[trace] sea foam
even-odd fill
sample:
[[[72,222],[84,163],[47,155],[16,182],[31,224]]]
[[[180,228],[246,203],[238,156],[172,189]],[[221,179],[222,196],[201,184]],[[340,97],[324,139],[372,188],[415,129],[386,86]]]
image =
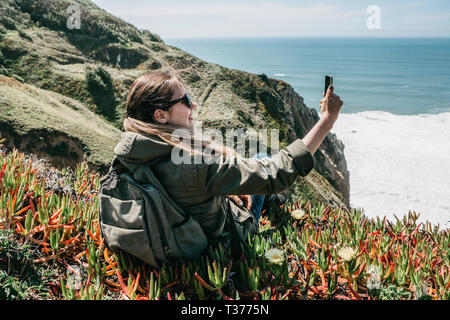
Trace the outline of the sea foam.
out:
[[[450,113],[410,115],[405,116],[379,111],[368,111],[351,114],[340,114],[332,130],[345,145],[344,151],[350,176],[350,206],[363,208],[366,215],[370,217],[385,216],[392,221],[395,221],[394,215],[400,218],[412,211],[421,213],[419,221],[423,222],[427,220],[435,224],[439,223],[444,228],[450,227]]]

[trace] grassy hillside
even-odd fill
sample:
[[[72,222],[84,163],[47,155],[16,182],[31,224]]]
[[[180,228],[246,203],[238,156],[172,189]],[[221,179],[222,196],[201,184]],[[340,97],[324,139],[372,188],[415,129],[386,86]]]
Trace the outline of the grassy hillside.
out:
[[[8,138],[8,147],[16,146],[25,152],[36,152],[42,156],[47,155],[56,166],[73,165],[85,157],[90,165],[102,172],[108,167],[118,135],[108,124],[122,131],[122,118],[128,88],[136,77],[149,71],[163,68],[177,71],[200,106],[196,117],[206,126],[224,130],[228,128],[276,128],[280,130],[281,145],[285,146],[298,137],[303,137],[318,119],[317,112],[305,106],[301,97],[285,82],[220,66],[197,58],[179,49],[165,44],[157,35],[145,30],[140,30],[100,9],[90,1],[49,0],[37,2],[30,0],[5,0],[0,9],[0,74],[18,81],[4,79],[1,85],[6,95],[0,95],[0,105],[8,110],[9,115],[0,115],[0,132]],[[319,152],[315,153],[316,167],[308,179],[300,180],[291,188],[290,194],[296,198],[305,192],[315,198],[336,205],[349,205],[349,177],[343,152],[343,146],[333,133],[328,135]],[[67,29],[67,7],[72,4],[80,5],[82,20],[81,29]],[[58,112],[54,105],[55,100],[81,114]],[[35,117],[22,111],[34,105],[41,111],[34,113]],[[41,141],[36,148],[28,139],[41,135]],[[44,144],[56,133],[57,142]],[[88,122],[84,121],[88,114],[93,115]]]
[[[231,299],[251,300],[366,299],[450,299],[450,230],[440,230],[429,223],[417,224],[418,215],[412,212],[394,223],[383,219],[369,219],[356,210],[335,209],[325,205],[313,205],[306,198],[263,213],[258,235],[249,236],[240,259],[233,260],[229,250],[220,245],[210,246],[198,260],[177,266],[164,266],[159,271],[123,252],[112,252],[106,248],[99,230],[97,193],[100,175],[87,169],[85,164],[79,164],[74,171],[68,170],[58,171],[38,159],[14,151],[9,153],[0,151],[0,299],[15,299],[47,298],[54,299],[134,299],[138,300]],[[17,277],[25,262],[29,264],[25,277]]]
[[[77,101],[53,92],[40,89],[30,85],[20,83],[16,80],[0,75],[0,107],[2,111],[0,115],[0,127],[11,129],[5,131],[10,134],[4,135],[10,143],[20,149],[28,150],[38,155],[50,156],[54,163],[64,166],[74,166],[85,159],[94,168],[105,170],[104,159],[111,157],[113,147],[119,138],[120,130],[100,118]]]

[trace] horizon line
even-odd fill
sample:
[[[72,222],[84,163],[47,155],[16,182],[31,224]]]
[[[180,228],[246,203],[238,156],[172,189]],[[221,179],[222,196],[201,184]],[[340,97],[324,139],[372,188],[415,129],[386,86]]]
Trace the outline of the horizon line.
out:
[[[256,39],[254,38],[261,39],[305,39],[303,38],[312,39],[450,39],[450,35],[446,36],[220,36],[214,37],[210,36],[178,37],[160,37],[164,40],[165,39]]]

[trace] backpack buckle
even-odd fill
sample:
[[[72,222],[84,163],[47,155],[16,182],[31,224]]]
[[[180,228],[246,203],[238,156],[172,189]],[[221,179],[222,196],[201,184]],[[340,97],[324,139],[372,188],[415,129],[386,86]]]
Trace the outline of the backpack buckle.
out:
[[[111,174],[109,179],[105,187],[106,191],[107,189],[108,191],[113,189],[116,188],[118,180],[118,178],[117,174],[113,173],[115,174]]]

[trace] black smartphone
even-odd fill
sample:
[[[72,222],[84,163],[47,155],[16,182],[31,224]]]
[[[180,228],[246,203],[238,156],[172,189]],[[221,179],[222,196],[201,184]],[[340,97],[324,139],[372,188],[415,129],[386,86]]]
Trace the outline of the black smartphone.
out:
[[[325,82],[324,95],[325,95],[330,85],[333,84],[333,77],[328,75],[326,75],[325,78]]]

